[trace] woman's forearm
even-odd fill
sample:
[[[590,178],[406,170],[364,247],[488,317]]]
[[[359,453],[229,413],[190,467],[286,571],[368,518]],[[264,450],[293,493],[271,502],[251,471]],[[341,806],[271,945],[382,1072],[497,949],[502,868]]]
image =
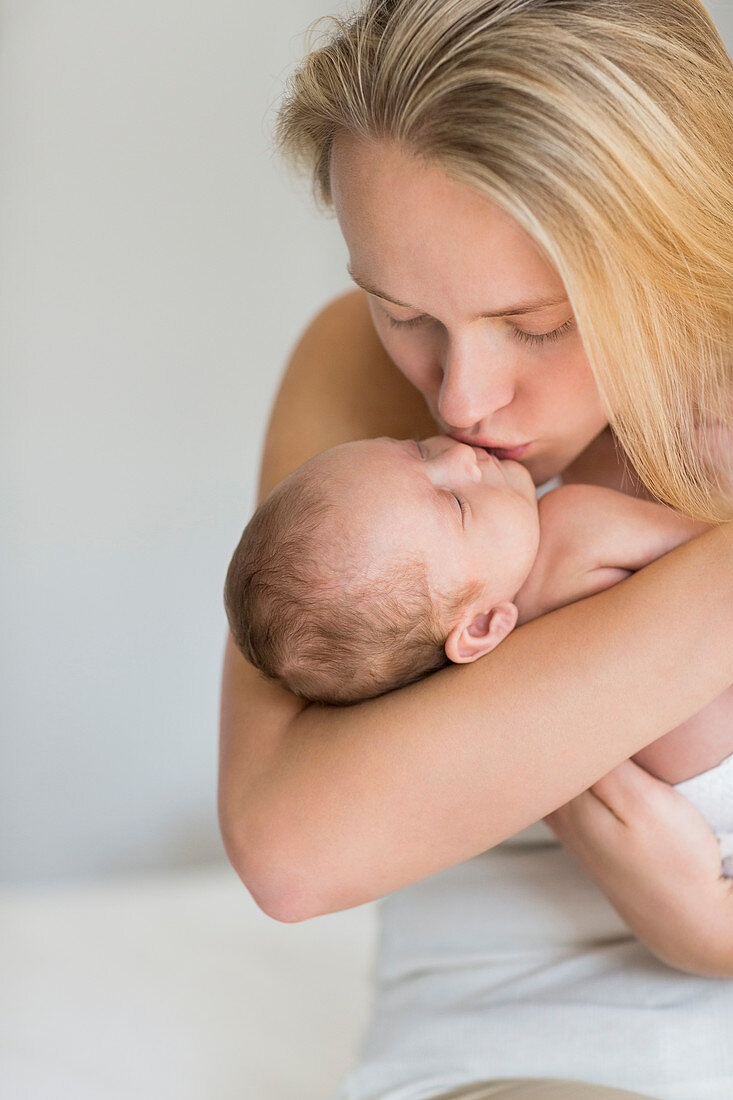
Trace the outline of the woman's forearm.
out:
[[[518,629],[496,650],[472,665],[451,666],[418,683],[354,707],[298,706],[291,695],[249,678],[249,700],[236,687],[236,668],[223,694],[221,806],[233,862],[260,905],[278,919],[297,920],[362,904],[480,853],[559,807],[640,749],[695,713],[733,682],[733,525],[726,525],[685,544],[608,591],[555,611]]]
[[[691,899],[689,912],[684,920],[668,921],[665,926],[664,914],[644,914],[644,919],[636,924],[629,920],[629,927],[661,961],[674,968],[694,975],[722,979],[733,979],[733,884],[730,879],[720,878],[718,885],[718,897],[703,906]]]

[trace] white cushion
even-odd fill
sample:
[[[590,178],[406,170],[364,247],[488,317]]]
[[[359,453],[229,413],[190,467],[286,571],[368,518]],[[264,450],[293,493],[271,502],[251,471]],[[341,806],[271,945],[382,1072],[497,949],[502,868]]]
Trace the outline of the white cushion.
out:
[[[369,987],[376,932],[375,903],[295,924],[277,922],[261,912],[229,866],[218,864],[207,868],[112,879],[84,885],[0,890],[0,1094],[19,1100],[174,1100],[329,1100],[356,1056],[369,1005]]]

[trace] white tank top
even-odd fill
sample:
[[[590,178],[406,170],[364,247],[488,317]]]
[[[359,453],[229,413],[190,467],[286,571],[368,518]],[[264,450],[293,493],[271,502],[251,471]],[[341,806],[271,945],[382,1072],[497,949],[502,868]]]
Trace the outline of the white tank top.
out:
[[[342,1083],[334,1100],[422,1100],[471,1081],[504,1077],[567,1078],[638,1091],[658,1100],[731,1100],[733,1096],[733,981],[692,976],[667,967],[638,942],[597,887],[588,879],[541,820],[483,854],[391,893],[377,902],[379,934],[373,970],[374,988],[371,1022],[361,1046],[359,1061]],[[717,768],[676,786],[697,805],[721,839],[721,858],[733,856],[725,847],[733,833],[733,755]],[[554,481],[539,488],[538,496],[558,484]]]

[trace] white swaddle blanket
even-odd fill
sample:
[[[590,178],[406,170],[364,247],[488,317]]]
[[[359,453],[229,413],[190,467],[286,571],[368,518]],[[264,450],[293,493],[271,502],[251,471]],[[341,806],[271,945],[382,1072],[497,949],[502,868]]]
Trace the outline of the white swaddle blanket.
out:
[[[675,789],[685,796],[700,812],[717,836],[721,850],[721,857],[724,876],[733,878],[733,754],[726,758],[716,767],[675,785]]]

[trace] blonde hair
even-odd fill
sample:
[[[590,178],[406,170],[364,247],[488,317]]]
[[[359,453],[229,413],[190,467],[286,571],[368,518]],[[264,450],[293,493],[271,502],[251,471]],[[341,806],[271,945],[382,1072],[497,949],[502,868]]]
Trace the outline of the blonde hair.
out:
[[[276,145],[293,163],[312,172],[317,202],[331,206],[330,162],[333,139],[341,129],[368,140],[389,140],[437,166],[507,210],[534,239],[565,284],[609,423],[640,478],[656,498],[691,516],[714,523],[733,518],[733,65],[707,12],[700,0],[371,0],[347,20],[329,16],[330,32],[294,72],[277,120]]]

